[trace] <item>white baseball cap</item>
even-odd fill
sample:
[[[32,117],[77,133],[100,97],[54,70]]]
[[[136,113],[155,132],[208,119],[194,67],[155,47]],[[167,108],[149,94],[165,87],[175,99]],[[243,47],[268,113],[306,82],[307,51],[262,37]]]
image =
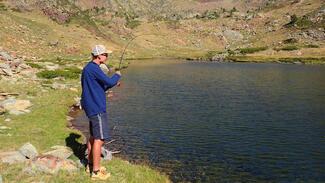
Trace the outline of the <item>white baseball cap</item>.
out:
[[[92,50],[92,55],[96,56],[107,53],[107,54],[111,54],[112,52],[111,50],[107,50],[105,46],[103,45],[95,45],[93,49]]]

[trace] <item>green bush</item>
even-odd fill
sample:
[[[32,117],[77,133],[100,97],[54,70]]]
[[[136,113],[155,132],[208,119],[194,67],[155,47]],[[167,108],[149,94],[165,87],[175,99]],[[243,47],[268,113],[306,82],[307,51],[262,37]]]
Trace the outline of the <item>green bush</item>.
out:
[[[300,48],[294,45],[289,45],[284,47],[283,47],[278,50],[289,51],[297,50]]]
[[[49,70],[42,71],[37,73],[37,75],[38,77],[47,79],[51,79],[59,77],[63,77],[67,79],[76,79],[80,77],[81,70],[79,68],[73,67],[72,68],[68,68],[61,70],[47,71]]]
[[[241,54],[248,54],[258,52],[263,51],[268,49],[268,47],[249,47],[247,48],[240,48],[239,51]]]
[[[2,3],[0,3],[0,11],[7,11],[7,7]]]
[[[290,38],[283,41],[284,44],[291,44],[299,42],[298,41],[298,40],[294,38]]]
[[[141,25],[141,21],[132,19],[133,20],[127,20],[126,27],[133,29]]]
[[[204,56],[203,60],[204,59],[205,59],[209,60],[211,59],[216,55],[221,53],[218,51],[208,51]]]
[[[305,45],[304,48],[320,48],[320,46],[319,45],[309,44],[307,45]]]
[[[202,15],[196,17],[196,18],[201,19],[216,19],[220,17],[220,16],[217,11],[213,10],[215,11],[210,11],[209,10],[205,11]]]
[[[310,20],[309,19],[307,16],[303,16],[303,17],[298,19],[296,23],[296,25],[300,28],[308,28],[313,26],[313,22]]]
[[[29,63],[31,62],[28,63],[26,64],[33,68],[40,69],[41,69],[44,67],[35,63]]]

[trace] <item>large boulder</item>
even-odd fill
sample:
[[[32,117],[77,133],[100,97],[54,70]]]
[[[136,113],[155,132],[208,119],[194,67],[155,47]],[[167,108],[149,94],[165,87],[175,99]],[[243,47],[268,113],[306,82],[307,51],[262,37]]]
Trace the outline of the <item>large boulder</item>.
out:
[[[37,155],[38,157],[38,153],[36,149],[32,144],[28,143],[27,143],[23,145],[18,151],[27,158],[30,159],[32,159],[36,157]]]
[[[19,163],[27,161],[26,157],[19,152],[17,151],[11,151],[9,152],[0,152],[0,159],[2,163],[6,163],[10,164]]]
[[[54,147],[50,147],[53,149],[54,149],[54,150],[44,153],[44,155],[51,155],[62,159],[66,159],[70,157],[73,153],[70,149],[71,148],[69,148],[65,146],[52,146]]]

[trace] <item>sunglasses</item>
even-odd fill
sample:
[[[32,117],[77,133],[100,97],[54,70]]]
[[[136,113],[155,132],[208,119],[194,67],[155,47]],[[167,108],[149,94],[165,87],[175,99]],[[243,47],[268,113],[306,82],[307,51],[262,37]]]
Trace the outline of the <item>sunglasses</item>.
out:
[[[101,55],[108,57],[108,54],[106,53],[102,54]]]

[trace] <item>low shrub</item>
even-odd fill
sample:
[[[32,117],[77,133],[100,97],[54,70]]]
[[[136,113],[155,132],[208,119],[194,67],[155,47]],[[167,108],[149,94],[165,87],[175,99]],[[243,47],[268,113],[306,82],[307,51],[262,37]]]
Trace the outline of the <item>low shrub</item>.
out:
[[[33,68],[40,69],[42,69],[44,67],[35,63],[31,63],[29,62],[27,63],[26,64]]]
[[[76,79],[80,77],[81,70],[80,69],[75,67],[70,67],[72,68],[68,68],[61,70],[57,70],[51,71],[47,70],[39,72],[37,74],[38,77],[47,79],[51,79],[59,77],[64,77],[66,79]]]
[[[298,40],[294,38],[290,38],[283,41],[284,44],[291,44],[299,42],[298,41]]]
[[[241,54],[248,54],[258,52],[263,51],[268,49],[268,47],[249,47],[247,48],[240,48],[239,51]]]
[[[294,45],[289,45],[278,49],[279,50],[288,51],[292,51],[297,50],[300,48]]]
[[[307,45],[305,45],[304,48],[320,48],[320,46],[319,45],[309,44]]]

